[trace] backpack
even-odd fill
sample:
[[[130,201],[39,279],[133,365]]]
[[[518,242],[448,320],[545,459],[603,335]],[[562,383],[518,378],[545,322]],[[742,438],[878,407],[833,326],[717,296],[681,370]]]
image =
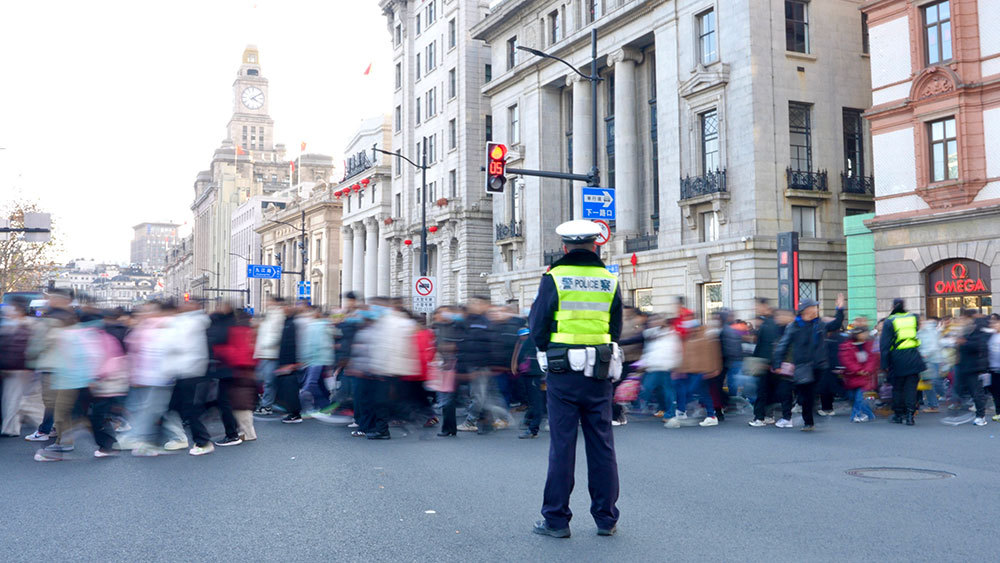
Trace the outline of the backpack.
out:
[[[92,394],[97,397],[110,397],[127,395],[129,390],[129,379],[127,358],[121,345],[117,339],[106,331],[97,330],[97,338],[101,354],[95,381],[91,383],[90,389]]]
[[[26,353],[31,333],[31,329],[26,323],[20,323],[16,328],[0,337],[0,370],[4,370],[13,371],[26,369]]]

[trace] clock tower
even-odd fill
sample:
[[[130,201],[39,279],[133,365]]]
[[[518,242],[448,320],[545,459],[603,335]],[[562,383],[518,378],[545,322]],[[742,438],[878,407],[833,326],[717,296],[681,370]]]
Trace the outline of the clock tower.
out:
[[[234,100],[233,115],[228,126],[229,139],[246,151],[271,151],[274,147],[273,130],[273,121],[268,114],[268,80],[262,76],[258,49],[253,45],[248,45],[243,52],[241,65],[236,79],[233,84]]]

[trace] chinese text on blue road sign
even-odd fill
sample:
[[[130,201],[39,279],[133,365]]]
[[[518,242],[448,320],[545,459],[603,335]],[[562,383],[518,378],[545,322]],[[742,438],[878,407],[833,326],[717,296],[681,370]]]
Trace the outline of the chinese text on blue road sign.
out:
[[[597,187],[582,187],[583,207],[583,219],[594,219],[615,220],[616,216],[614,189]]]
[[[247,277],[250,278],[275,279],[280,279],[282,274],[282,267],[275,265],[259,265],[247,264]]]

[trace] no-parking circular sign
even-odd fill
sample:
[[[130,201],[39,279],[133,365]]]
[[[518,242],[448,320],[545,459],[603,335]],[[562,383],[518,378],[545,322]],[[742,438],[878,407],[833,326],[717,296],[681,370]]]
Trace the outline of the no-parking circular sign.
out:
[[[422,276],[417,278],[414,284],[413,303],[412,302],[414,312],[431,313],[437,308],[436,287],[436,281],[434,277],[428,276]]]
[[[608,222],[600,219],[597,219],[592,221],[597,224],[601,228],[601,232],[596,241],[597,246],[601,246],[605,244],[609,241],[611,234],[610,226]]]

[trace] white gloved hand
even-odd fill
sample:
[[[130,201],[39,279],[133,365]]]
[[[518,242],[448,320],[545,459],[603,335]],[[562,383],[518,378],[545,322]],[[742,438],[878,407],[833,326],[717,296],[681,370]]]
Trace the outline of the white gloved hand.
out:
[[[539,365],[542,372],[547,373],[548,366],[547,359],[547,353],[543,351],[537,351],[536,357]]]

